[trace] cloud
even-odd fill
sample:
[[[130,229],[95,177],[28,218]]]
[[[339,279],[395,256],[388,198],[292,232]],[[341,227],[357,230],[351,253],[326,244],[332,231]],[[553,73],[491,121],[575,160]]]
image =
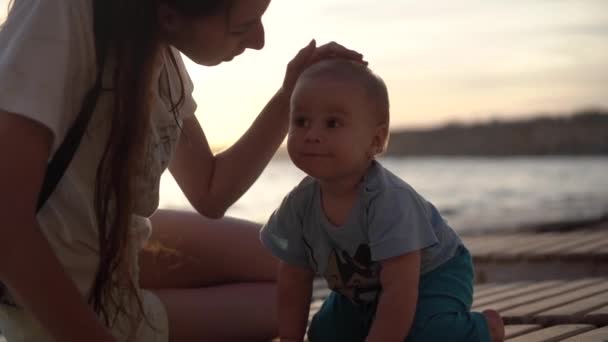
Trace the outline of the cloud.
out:
[[[535,88],[539,89],[546,86],[567,88],[574,89],[587,89],[588,92],[600,92],[605,94],[608,89],[608,72],[599,72],[601,65],[590,65],[540,70],[531,70],[519,73],[498,73],[480,74],[475,77],[460,79],[454,82],[472,90],[477,91],[492,88],[502,88],[506,89],[513,88]]]
[[[606,40],[604,42],[608,41],[608,17],[605,22],[585,23],[578,24],[568,25],[556,28],[548,32],[559,35],[576,36],[588,36],[601,38]]]

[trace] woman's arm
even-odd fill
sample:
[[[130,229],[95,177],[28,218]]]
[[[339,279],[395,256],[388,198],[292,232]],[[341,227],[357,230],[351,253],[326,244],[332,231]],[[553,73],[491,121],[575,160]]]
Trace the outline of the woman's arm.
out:
[[[281,262],[279,271],[278,288],[278,305],[279,327],[279,335],[282,341],[302,341],[306,330],[312,292],[312,285],[314,274],[310,269],[294,266]]]
[[[192,117],[184,121],[182,134],[175,154],[170,166],[170,170],[184,193],[195,209],[206,216],[213,218],[218,218],[224,215],[225,210],[244,194],[259,176],[285,137],[288,123],[288,95],[280,90],[270,101],[245,134],[230,148],[216,155],[212,153],[202,129],[196,118]]]
[[[380,275],[382,287],[382,294],[379,301],[375,318],[371,329],[367,339],[368,342],[378,342],[404,341],[409,333],[414,318],[418,294],[418,288],[420,272],[420,251],[416,251],[386,260],[381,262],[382,267]]]
[[[0,154],[3,158],[0,174],[0,249],[0,279],[8,288],[20,306],[29,311],[57,341],[115,341],[110,333],[97,318],[64,270],[41,231],[35,216],[37,199],[46,168],[53,135],[48,129],[33,121],[20,116],[0,111]]]

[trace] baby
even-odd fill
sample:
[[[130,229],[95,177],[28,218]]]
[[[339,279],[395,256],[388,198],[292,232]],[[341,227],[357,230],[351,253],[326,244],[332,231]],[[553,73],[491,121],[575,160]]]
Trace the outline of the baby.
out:
[[[282,341],[302,341],[305,334],[314,275],[324,276],[332,292],[312,319],[308,334],[310,341],[450,341],[503,341],[505,328],[498,313],[489,309],[483,313],[471,312],[474,273],[471,257],[458,235],[444,221],[436,208],[405,182],[383,167],[375,158],[386,146],[389,134],[389,101],[385,83],[364,65],[346,60],[334,59],[319,62],[308,68],[299,78],[291,98],[290,128],[288,138],[288,153],[294,164],[308,175],[286,197],[261,230],[261,241],[281,262],[278,285],[279,297],[279,333]]]

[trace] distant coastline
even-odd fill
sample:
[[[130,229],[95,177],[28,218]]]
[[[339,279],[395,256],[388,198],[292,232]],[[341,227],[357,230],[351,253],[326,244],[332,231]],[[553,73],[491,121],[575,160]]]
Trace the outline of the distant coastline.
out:
[[[469,124],[452,123],[437,128],[421,130],[401,130],[392,132],[386,156],[516,156],[585,155],[608,156],[608,111],[603,109],[589,109],[579,111],[567,116],[538,117],[524,120],[502,121],[497,120],[488,122]]]
[[[522,120],[496,120],[474,123],[451,123],[428,129],[401,129],[392,131],[387,152],[383,155],[391,157],[423,156],[486,157],[551,156],[608,156],[608,109],[589,109],[577,111],[569,115],[538,116]],[[279,159],[288,158],[286,150],[281,147],[274,157]]]

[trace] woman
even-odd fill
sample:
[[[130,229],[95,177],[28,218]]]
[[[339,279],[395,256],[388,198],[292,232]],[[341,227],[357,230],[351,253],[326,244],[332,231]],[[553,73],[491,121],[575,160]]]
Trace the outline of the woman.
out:
[[[198,64],[210,66],[231,60],[247,49],[260,49],[265,45],[262,17],[271,0],[16,0],[0,33],[0,151],[4,158],[0,173],[0,278],[7,290],[0,308],[0,329],[10,341],[159,341],[265,339],[275,335],[275,261],[263,251],[257,239],[258,225],[232,219],[220,219],[226,211],[255,181],[285,136],[288,122],[288,101],[296,78],[304,67],[319,58],[336,55],[361,61],[361,56],[334,43],[317,48],[313,42],[299,52],[288,65],[283,84],[242,138],[226,151],[213,155],[194,113],[193,87],[179,55],[180,51]],[[84,106],[84,98],[97,93],[93,113],[73,159],[50,197],[36,214],[36,205],[48,160],[52,158]],[[160,174],[168,167],[197,213],[157,211]]]

